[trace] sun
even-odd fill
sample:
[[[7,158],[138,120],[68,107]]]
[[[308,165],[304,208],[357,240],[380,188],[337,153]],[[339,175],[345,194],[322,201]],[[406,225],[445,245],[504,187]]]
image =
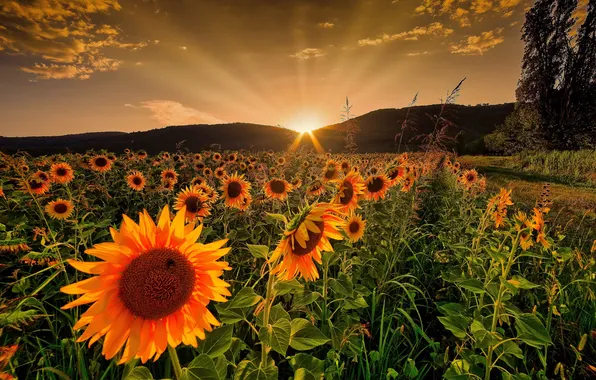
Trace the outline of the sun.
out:
[[[301,133],[307,133],[322,127],[323,123],[320,117],[314,113],[310,112],[302,112],[292,117],[287,125],[287,127]]]

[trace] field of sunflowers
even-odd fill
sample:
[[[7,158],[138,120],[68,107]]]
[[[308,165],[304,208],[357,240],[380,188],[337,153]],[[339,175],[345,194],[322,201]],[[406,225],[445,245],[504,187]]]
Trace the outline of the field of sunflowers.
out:
[[[211,151],[149,154],[127,150],[119,153],[94,152],[37,157],[21,154],[0,157],[0,379],[261,379],[586,379],[596,377],[596,242],[551,229],[551,195],[548,183],[534,205],[518,205],[508,188],[493,194],[486,192],[487,179],[443,153],[385,154],[319,154],[300,150],[292,153]]]

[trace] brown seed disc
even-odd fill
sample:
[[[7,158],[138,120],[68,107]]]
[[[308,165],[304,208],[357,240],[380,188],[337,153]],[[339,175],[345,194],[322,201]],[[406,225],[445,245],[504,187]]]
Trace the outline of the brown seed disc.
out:
[[[235,198],[239,196],[241,194],[242,190],[242,186],[239,182],[235,181],[233,181],[228,184],[228,189],[227,187],[228,192],[228,196],[231,198]]]
[[[302,256],[312,252],[317,245],[320,241],[324,233],[324,221],[316,221],[314,222],[320,231],[320,232],[316,233],[308,230],[308,237],[309,239],[305,242],[307,247],[303,248],[298,242],[296,242],[293,250],[293,254],[298,256]]]

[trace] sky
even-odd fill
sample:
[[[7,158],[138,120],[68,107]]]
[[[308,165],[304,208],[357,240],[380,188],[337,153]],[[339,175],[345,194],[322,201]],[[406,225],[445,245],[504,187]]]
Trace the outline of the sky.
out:
[[[298,130],[314,128],[339,122],[341,109],[348,95],[355,116],[381,108],[399,108],[407,106],[418,92],[418,105],[439,103],[460,80],[466,77],[457,102],[463,104],[514,102],[523,49],[520,39],[525,12],[532,0],[118,0],[0,0],[0,136],[41,136],[103,131],[142,131],[170,125],[246,122],[282,126]]]

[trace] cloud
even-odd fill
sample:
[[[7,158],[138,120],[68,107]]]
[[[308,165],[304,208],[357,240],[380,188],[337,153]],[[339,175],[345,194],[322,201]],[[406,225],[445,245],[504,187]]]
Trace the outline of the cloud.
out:
[[[323,23],[319,23],[318,25],[320,28],[329,29],[333,28],[335,25],[334,23],[328,22],[321,22]]]
[[[429,14],[435,16],[447,14],[453,20],[457,21],[463,27],[471,26],[470,15],[475,15],[477,19],[482,15],[488,12],[493,12],[498,13],[505,18],[512,16],[516,7],[522,2],[526,2],[529,0],[449,0],[422,0],[419,6],[415,8],[415,12],[419,14]]]
[[[137,108],[143,108],[147,109],[152,113],[151,118],[155,120],[164,126],[195,124],[219,124],[225,122],[209,114],[190,107],[187,107],[178,102],[169,100],[152,100],[142,102],[137,106],[130,104],[125,104],[126,107]]]
[[[369,38],[358,40],[358,46],[375,46],[398,40],[418,40],[422,36],[447,36],[453,33],[453,29],[445,28],[441,22],[434,22],[427,26],[417,27],[409,31],[399,33],[390,35],[388,34],[384,34],[376,38]]]
[[[147,43],[123,42],[119,37],[120,31],[118,27],[105,24],[97,26],[92,23],[92,16],[111,11],[119,11],[121,7],[117,0],[32,0],[25,2],[5,1],[0,4],[0,51],[37,58],[38,62],[28,67],[22,67],[21,70],[36,75],[38,79],[87,79],[95,72],[115,71],[119,68],[123,61],[104,56],[104,48],[135,50],[145,47]]]
[[[472,55],[482,55],[489,50],[504,42],[504,37],[502,36],[503,28],[498,28],[494,30],[485,32],[478,36],[470,36],[463,40],[458,44],[451,45],[450,48],[452,54]]]
[[[180,49],[186,51],[188,49],[187,46],[179,46]]]
[[[325,53],[322,49],[316,48],[306,48],[294,54],[290,55],[290,57],[296,58],[302,60],[306,60],[321,57],[325,55]]]
[[[424,51],[420,52],[417,52],[407,53],[406,56],[411,56],[409,57],[416,56],[432,54],[428,51]]]

